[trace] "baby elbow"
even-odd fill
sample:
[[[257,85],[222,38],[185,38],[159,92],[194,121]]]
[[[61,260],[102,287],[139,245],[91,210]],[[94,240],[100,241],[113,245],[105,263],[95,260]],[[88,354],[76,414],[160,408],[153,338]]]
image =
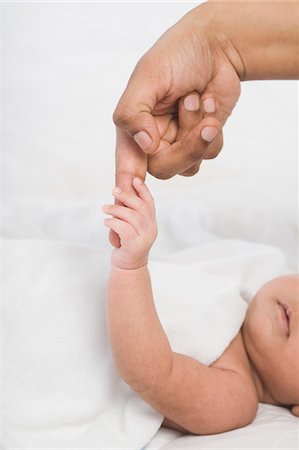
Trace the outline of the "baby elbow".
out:
[[[240,411],[238,415],[235,417],[235,421],[234,426],[230,429],[234,429],[243,428],[251,424],[255,418],[257,413],[258,407],[258,401],[252,400],[253,401],[249,401],[245,406],[244,404],[244,409]]]

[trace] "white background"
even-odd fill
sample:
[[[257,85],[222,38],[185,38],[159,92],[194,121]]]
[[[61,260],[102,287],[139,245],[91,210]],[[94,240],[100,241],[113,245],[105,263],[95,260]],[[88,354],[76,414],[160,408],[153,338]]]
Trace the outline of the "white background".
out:
[[[112,201],[111,190],[114,184],[114,127],[111,117],[116,104],[137,61],[162,33],[197,3],[185,2],[151,3],[53,2],[3,2],[2,7],[2,159],[3,191],[6,201],[4,211],[4,227],[5,245],[18,249],[16,253],[7,251],[4,258],[7,277],[11,281],[5,315],[6,338],[5,388],[9,388],[8,399],[16,399],[4,411],[11,414],[6,427],[9,441],[24,435],[29,439],[39,439],[39,432],[54,439],[61,433],[69,439],[64,427],[51,427],[60,417],[55,399],[59,397],[59,406],[65,412],[64,421],[68,429],[81,435],[81,425],[92,431],[87,423],[98,423],[94,419],[99,407],[96,396],[90,395],[90,387],[97,391],[97,381],[102,377],[95,369],[97,359],[90,358],[90,370],[82,362],[91,355],[89,342],[92,338],[97,352],[99,340],[96,309],[85,307],[86,298],[98,306],[97,283],[105,283],[101,265],[84,254],[100,255],[103,249],[111,249],[99,213],[101,204]],[[208,242],[225,243],[227,238],[274,245],[286,255],[292,271],[298,270],[296,209],[297,205],[297,156],[298,86],[296,81],[243,82],[241,97],[224,130],[225,145],[219,157],[203,164],[199,174],[190,178],[178,177],[165,181],[147,178],[157,203],[159,235],[153,250],[156,258],[161,254],[171,260],[173,255]],[[267,405],[261,412],[253,425],[224,435],[180,438],[179,447],[231,448],[291,447],[290,443],[297,442],[297,421],[287,411]],[[78,313],[88,337],[78,334],[77,322],[73,321],[74,307],[73,289],[77,282],[76,298],[80,299]],[[43,365],[46,348],[52,358],[58,391],[49,379],[48,363]],[[252,272],[267,278],[268,266],[258,258]],[[69,298],[70,313],[54,305],[52,295],[56,300]],[[62,341],[67,351],[61,371],[56,371],[57,355],[61,355]],[[74,401],[78,392],[86,388],[89,394],[82,396],[84,406]],[[77,427],[69,427],[78,411],[84,417]],[[69,376],[71,352],[78,367]],[[36,387],[45,380],[44,394],[38,397]],[[28,338],[35,340],[36,355],[32,356]],[[62,322],[47,319],[53,318],[52,311],[61,314]],[[27,429],[23,419],[24,407],[30,420]],[[28,363],[28,351],[36,373],[32,376],[32,365]],[[88,348],[77,355],[82,343]],[[87,381],[86,374],[96,380],[93,384]],[[75,393],[68,389],[72,379]],[[38,428],[41,419],[48,425]],[[88,398],[92,400],[87,410],[86,402]],[[83,379],[76,378],[82,369]],[[54,407],[48,409],[47,398]],[[47,370],[43,377],[38,370]],[[66,338],[60,342],[61,331]],[[12,261],[9,272],[7,261]],[[73,267],[81,268],[75,274]],[[178,435],[172,431],[172,440]],[[56,269],[58,277],[51,275]],[[175,447],[171,441],[167,448]]]
[[[114,184],[114,127],[111,117],[116,104],[137,61],[162,33],[199,2],[93,2],[64,2],[48,3],[6,2],[2,4],[3,96],[3,194],[65,198],[94,199],[108,195]],[[204,163],[199,174],[192,178],[176,177],[168,181],[160,181],[149,177],[149,184],[155,194],[188,190],[217,179],[238,180],[247,180],[260,188],[273,190],[273,194],[283,191],[285,197],[296,206],[297,158],[297,81],[261,81],[242,83],[241,97],[224,130],[225,145],[218,158]]]

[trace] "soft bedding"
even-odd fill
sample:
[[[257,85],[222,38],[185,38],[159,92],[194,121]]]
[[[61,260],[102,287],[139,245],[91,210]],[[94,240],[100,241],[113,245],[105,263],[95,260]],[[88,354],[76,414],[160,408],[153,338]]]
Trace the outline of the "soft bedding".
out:
[[[168,450],[180,450],[184,449],[189,450],[216,450],[214,449],[245,450],[265,450],[298,449],[299,432],[298,423],[298,419],[292,416],[286,409],[260,403],[257,416],[252,424],[241,429],[215,435],[207,436],[196,436],[184,435],[173,430],[165,429],[161,428],[155,436],[145,448],[145,450],[155,450],[159,449]]]
[[[104,309],[104,296],[109,264],[109,247],[107,243],[107,232],[100,221],[97,204],[93,202],[63,202],[53,201],[42,207],[42,200],[8,198],[4,206],[3,272],[4,290],[4,381],[5,388],[3,448],[91,448],[105,450],[110,448],[139,449],[153,439],[150,447],[175,435],[171,432],[159,429],[163,418],[137,396],[119,377],[115,371],[107,337]],[[174,350],[189,354],[207,364],[212,363],[223,352],[242,324],[248,302],[257,288],[268,279],[291,270],[283,252],[273,246],[222,237],[216,234],[211,225],[215,220],[215,212],[194,193],[187,202],[176,198],[157,201],[160,230],[150,263],[156,307]],[[203,444],[237,439],[241,430],[236,430],[237,435],[227,433],[220,437],[176,437],[175,445],[193,445],[195,439],[204,439]],[[299,422],[288,411],[273,407],[273,416],[282,417],[288,422],[288,442],[293,442]],[[187,217],[187,212],[192,210],[194,219],[176,224],[172,216]],[[184,237],[184,245],[177,245],[176,238],[179,234]],[[260,419],[260,415],[251,427],[253,431]],[[169,448],[174,448],[174,442],[170,441]],[[204,304],[199,309],[199,302],[204,300]],[[226,232],[224,220],[222,231]]]

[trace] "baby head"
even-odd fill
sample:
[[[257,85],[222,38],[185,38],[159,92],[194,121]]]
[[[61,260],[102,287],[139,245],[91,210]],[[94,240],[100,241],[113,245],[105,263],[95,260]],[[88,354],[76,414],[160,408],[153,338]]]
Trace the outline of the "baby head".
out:
[[[299,416],[299,275],[290,275],[276,278],[265,284],[257,293],[249,306],[243,326],[242,331],[245,346],[261,391],[261,401],[278,405],[289,406],[294,414]]]

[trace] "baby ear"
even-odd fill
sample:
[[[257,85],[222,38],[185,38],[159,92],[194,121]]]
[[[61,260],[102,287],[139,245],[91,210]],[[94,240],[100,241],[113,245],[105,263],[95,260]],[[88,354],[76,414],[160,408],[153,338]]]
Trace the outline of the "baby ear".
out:
[[[293,405],[295,406],[291,407],[291,410],[292,414],[298,417],[299,417],[299,405]]]

